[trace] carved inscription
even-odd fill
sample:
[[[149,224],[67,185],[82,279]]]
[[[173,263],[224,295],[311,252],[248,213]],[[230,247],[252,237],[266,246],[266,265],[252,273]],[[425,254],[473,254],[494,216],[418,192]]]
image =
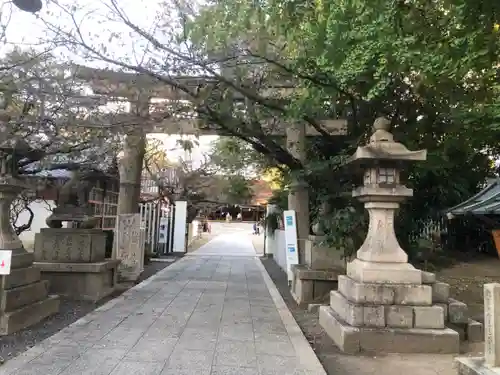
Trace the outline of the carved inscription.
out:
[[[121,274],[124,277],[133,279],[138,277],[141,271],[142,263],[140,259],[144,256],[143,251],[143,247],[141,243],[141,233],[140,229],[141,221],[140,214],[124,214],[118,216],[117,235],[117,257],[121,262],[119,268]]]
[[[499,311],[496,311],[497,308],[500,309],[500,284],[496,283],[484,284],[484,303],[485,319],[484,323],[485,341],[485,361],[488,366],[495,367],[500,367],[500,320]]]
[[[485,318],[484,322],[485,338],[485,351],[487,355],[494,355],[494,329],[493,324],[494,326],[493,315],[493,298],[491,289],[485,286],[484,291],[484,310]]]

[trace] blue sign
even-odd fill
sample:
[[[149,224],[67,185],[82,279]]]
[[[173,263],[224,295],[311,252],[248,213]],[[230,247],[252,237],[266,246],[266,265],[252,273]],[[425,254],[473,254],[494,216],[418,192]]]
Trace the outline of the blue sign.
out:
[[[296,249],[295,250],[295,246],[288,246],[288,252],[290,253],[294,253]]]
[[[291,216],[286,216],[286,225],[288,226],[292,226],[293,224],[293,217]]]

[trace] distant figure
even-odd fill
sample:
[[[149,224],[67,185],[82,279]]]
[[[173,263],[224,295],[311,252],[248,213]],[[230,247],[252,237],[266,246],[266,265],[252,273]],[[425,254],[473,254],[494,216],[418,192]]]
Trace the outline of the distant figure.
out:
[[[237,214],[237,219],[238,221],[242,221],[242,216],[241,212]]]
[[[232,217],[229,212],[226,214],[226,222],[230,222],[232,219]]]
[[[254,235],[258,235],[260,234],[260,230],[259,226],[257,222],[256,221],[253,225],[253,233]]]

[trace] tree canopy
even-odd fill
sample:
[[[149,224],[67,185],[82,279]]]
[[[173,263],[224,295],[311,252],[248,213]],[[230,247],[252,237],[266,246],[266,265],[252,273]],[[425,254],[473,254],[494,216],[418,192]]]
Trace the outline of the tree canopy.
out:
[[[365,142],[374,119],[382,114],[390,118],[396,139],[413,149],[426,148],[429,152],[429,160],[408,170],[408,182],[415,189],[416,195],[401,213],[406,231],[416,231],[422,220],[470,196],[489,175],[496,173],[492,160],[498,157],[499,132],[498,79],[500,5],[491,1],[453,0],[363,1],[359,0],[285,1],[270,0],[265,2],[217,0],[201,6],[161,2],[151,3],[144,12],[154,16],[142,21],[115,0],[101,0],[92,13],[83,3],[59,1],[56,7],[48,6],[47,15],[42,17],[51,41],[92,63],[106,63],[123,70],[152,77],[158,85],[174,89],[180,97],[169,101],[172,116],[196,117],[225,134],[240,139],[233,142],[233,150],[243,150],[231,168],[238,168],[257,160],[241,142],[245,142],[284,172],[285,184],[289,173],[299,175],[309,183],[313,210],[322,201],[330,201],[335,212],[346,213],[346,207],[357,207],[344,195],[355,182],[350,170],[343,168],[343,160],[360,144]],[[307,161],[299,161],[287,150],[282,138],[274,136],[273,129],[298,121],[306,123],[317,130],[322,136],[309,138],[307,148]],[[330,135],[322,125],[321,119],[347,118],[349,131],[346,136]],[[203,83],[188,84],[185,75],[204,75]],[[110,47],[119,40],[124,53]]]

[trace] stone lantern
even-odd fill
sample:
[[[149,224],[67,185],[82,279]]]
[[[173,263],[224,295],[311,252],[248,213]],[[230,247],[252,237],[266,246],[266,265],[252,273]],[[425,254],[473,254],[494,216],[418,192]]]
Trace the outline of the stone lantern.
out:
[[[18,162],[25,158],[36,160],[40,158],[38,152],[31,149],[25,142],[4,140],[0,148],[0,249],[7,250],[12,250],[11,273],[0,277],[0,335],[7,335],[32,325],[55,313],[59,310],[59,297],[48,295],[49,283],[40,279],[40,270],[33,266],[33,254],[26,251],[10,222],[10,207],[15,198],[27,187],[22,180],[18,178]],[[5,111],[1,111],[0,117],[3,121],[8,120]]]
[[[355,353],[360,351],[391,352],[456,353],[459,347],[459,336],[457,332],[445,327],[445,310],[442,304],[433,304],[433,287],[423,282],[423,273],[408,263],[408,257],[397,241],[394,226],[394,217],[400,203],[413,195],[413,191],[405,186],[401,180],[401,172],[407,163],[426,160],[426,150],[410,151],[403,145],[395,141],[390,131],[390,122],[383,117],[375,121],[369,143],[365,146],[359,147],[349,161],[350,166],[363,172],[363,185],[353,190],[353,196],[362,202],[369,213],[369,226],[365,241],[358,250],[355,259],[347,265],[347,275],[338,276],[338,291],[330,291],[330,306],[321,306],[320,311],[320,323],[339,348],[346,352]]]
[[[18,162],[30,152],[29,146],[25,142],[19,141],[6,141],[0,147],[0,249],[5,249],[12,250],[14,254],[21,253],[25,253],[23,245],[16,234],[10,222],[10,208],[14,200],[21,192],[27,188],[24,182],[17,177],[18,172],[17,170]]]
[[[365,241],[357,252],[357,258],[347,266],[347,275],[361,282],[388,283],[421,283],[421,272],[407,263],[408,257],[397,241],[394,228],[394,217],[400,203],[413,195],[413,190],[403,185],[399,175],[406,163],[426,160],[426,150],[416,151],[410,151],[400,143],[394,142],[393,135],[389,132],[390,122],[384,118],[378,118],[373,125],[374,132],[368,145],[358,148],[348,162],[352,166],[360,168],[363,173],[363,185],[353,190],[353,196],[363,203],[369,214],[369,227]]]

